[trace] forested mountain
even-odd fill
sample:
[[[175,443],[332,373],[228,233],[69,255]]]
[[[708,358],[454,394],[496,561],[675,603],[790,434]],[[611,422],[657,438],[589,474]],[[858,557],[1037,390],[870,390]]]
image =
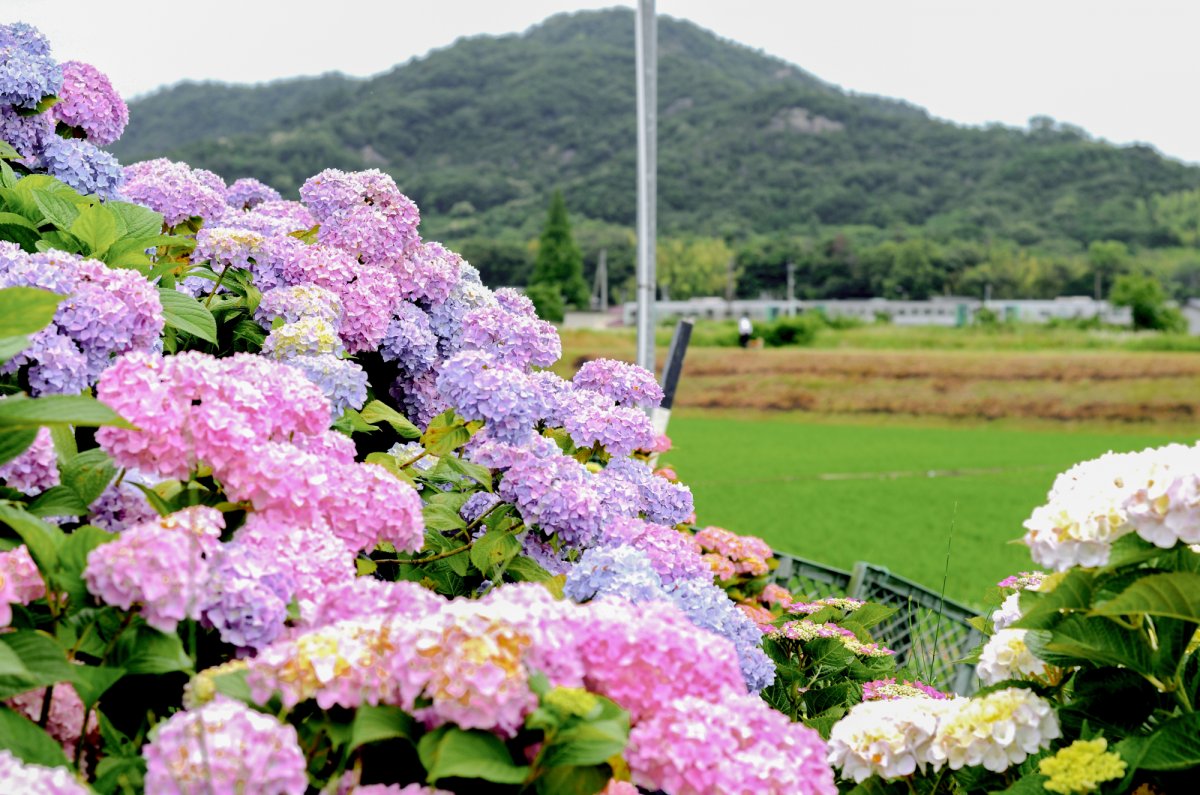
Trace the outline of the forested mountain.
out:
[[[1006,238],[1024,242],[1063,237],[1084,243],[1103,237],[1147,244],[1156,232],[1143,204],[1151,195],[1200,187],[1200,169],[1167,159],[1146,147],[1117,147],[1089,140],[1081,131],[1045,120],[1026,130],[965,128],[931,118],[925,111],[898,101],[855,95],[820,81],[799,68],[721,38],[692,24],[664,17],[660,22],[659,218],[661,231],[737,238],[752,233],[811,231],[822,227],[919,225],[960,238]],[[365,81],[330,74],[251,87],[184,83],[133,102],[129,129],[114,149],[124,162],[163,155],[213,169],[227,177],[255,175],[290,193],[320,167],[382,167],[418,202],[432,230],[456,239],[518,229],[527,237],[535,233],[551,191],[562,188],[572,215],[632,226],[635,211],[634,14],[627,9],[556,16],[520,35],[468,38]]]

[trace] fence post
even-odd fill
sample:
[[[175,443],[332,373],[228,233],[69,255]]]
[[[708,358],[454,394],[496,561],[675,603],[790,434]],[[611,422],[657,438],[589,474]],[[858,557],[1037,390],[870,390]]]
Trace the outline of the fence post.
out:
[[[869,564],[863,561],[858,561],[853,564],[850,582],[848,588],[847,596],[853,598],[863,598],[865,591],[865,587]]]

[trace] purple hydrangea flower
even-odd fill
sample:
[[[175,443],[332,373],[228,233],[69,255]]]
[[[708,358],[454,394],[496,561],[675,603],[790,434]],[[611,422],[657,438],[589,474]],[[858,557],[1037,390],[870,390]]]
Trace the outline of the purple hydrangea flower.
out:
[[[48,173],[82,194],[93,194],[103,199],[115,199],[125,179],[124,172],[114,156],[100,149],[89,141],[52,136],[46,139],[42,152],[42,163]]]
[[[61,68],[50,55],[50,47],[46,38],[35,28],[25,23],[18,22],[0,26],[0,105],[9,105],[21,108],[33,108],[45,97],[57,94],[62,86],[63,76]]]
[[[401,295],[410,300],[435,304],[447,300],[458,281],[464,263],[460,256],[435,242],[424,242],[411,248],[404,256],[394,262],[392,268],[397,277]]]
[[[284,283],[290,285],[317,285],[340,293],[355,277],[360,265],[353,256],[343,251],[321,244],[307,245],[291,236],[271,241],[264,251],[264,256],[275,267]]]
[[[644,514],[647,520],[663,525],[672,526],[685,521],[695,512],[691,492],[686,486],[672,482],[655,475],[645,463],[634,459],[616,457],[611,459],[603,473],[603,477],[623,480],[635,491],[640,502],[639,511]]]
[[[0,481],[10,488],[28,494],[36,494],[59,484],[60,480],[57,464],[57,459],[49,429],[44,427],[39,429],[33,444],[19,455],[0,466]]]
[[[293,595],[294,583],[286,572],[268,562],[263,554],[249,547],[231,544],[222,547],[222,554],[211,572],[202,617],[207,624],[216,628],[222,640],[242,651],[262,649],[282,633],[287,616],[287,606]]]
[[[92,65],[76,61],[67,61],[62,64],[62,87],[58,95],[60,101],[52,107],[51,113],[64,124],[82,129],[92,143],[98,146],[106,146],[116,141],[124,130],[129,118],[127,105],[114,88],[106,75]]]
[[[367,374],[357,362],[339,357],[331,353],[312,355],[299,355],[284,359],[285,363],[300,370],[308,380],[320,388],[330,402],[333,417],[339,417],[347,408],[361,409],[366,402],[368,381]]]
[[[399,368],[411,376],[427,372],[438,360],[437,337],[432,333],[429,316],[414,304],[400,300],[393,309],[393,315],[380,346],[380,353],[385,361],[396,361]]]
[[[511,314],[497,303],[467,312],[462,319],[462,345],[465,350],[482,350],[494,356],[499,360],[518,368],[526,368],[531,364],[549,367],[561,357],[561,343],[556,329],[551,323],[532,317]]]
[[[436,416],[446,410],[448,406],[437,387],[437,373],[431,370],[414,377],[402,376],[396,379],[389,388],[389,393],[402,409],[402,413],[418,426],[425,427]]]
[[[30,346],[7,364],[11,367],[30,362],[28,373],[31,394],[35,396],[58,394],[78,394],[90,384],[88,359],[71,339],[49,327],[32,336]]]
[[[226,202],[231,207],[241,210],[251,210],[266,201],[281,201],[281,195],[277,190],[254,178],[240,178],[228,186],[225,193]]]
[[[776,679],[774,665],[761,648],[762,633],[752,619],[734,604],[723,589],[709,581],[698,579],[683,579],[667,587],[669,597],[688,617],[693,624],[730,640],[736,648],[743,677],[749,691],[757,693]]]
[[[495,290],[494,295],[499,305],[507,312],[514,315],[532,318],[536,318],[536,310],[532,301],[524,294],[513,288],[506,287]]]
[[[389,272],[381,268],[370,266],[363,266],[355,280],[338,291],[343,304],[344,313],[341,334],[347,349],[351,353],[374,350],[380,347],[392,319],[394,306],[397,302],[395,277]]]
[[[393,262],[403,257],[406,250],[418,244],[419,211],[413,201],[400,192],[392,178],[377,170],[349,173],[329,169],[307,180],[300,190],[302,199],[319,221],[318,240],[348,252],[364,263],[375,264]]]
[[[564,595],[578,603],[608,596],[620,597],[635,603],[667,599],[662,582],[644,553],[630,546],[586,549],[578,563],[569,570],[563,590]]]
[[[475,279],[467,278],[469,266],[463,266],[460,271],[461,278],[454,286],[447,298],[443,301],[432,304],[429,311],[431,327],[439,339],[439,350],[445,358],[451,356],[462,348],[462,334],[463,318],[468,312],[494,303],[495,299],[490,291]]]
[[[540,533],[529,531],[522,535],[522,553],[531,559],[552,575],[556,576],[566,574],[572,569],[573,565],[564,558],[567,548],[557,552]]]
[[[531,435],[533,426],[543,411],[539,403],[539,393],[527,374],[499,363],[486,354],[478,351],[463,351],[444,364],[437,378],[438,389],[444,399],[468,420],[481,420],[485,422],[495,440],[519,443]]]
[[[22,155],[21,164],[31,168],[40,167],[40,157],[46,142],[55,136],[54,122],[50,115],[45,113],[32,116],[21,116],[10,106],[0,106],[0,138],[14,147]]]
[[[135,470],[127,470],[119,484],[111,483],[89,507],[88,523],[107,531],[115,533],[135,525],[154,519],[158,514],[149,503],[145,495],[134,483],[145,483],[145,478]]]
[[[564,428],[578,447],[601,446],[614,456],[625,456],[636,450],[649,448],[653,445],[656,437],[653,426],[647,414],[639,409],[613,404],[597,393],[587,390],[577,389],[561,398],[558,405]]]
[[[495,494],[488,492],[477,492],[470,497],[461,507],[459,511],[460,516],[468,523],[473,523],[497,505],[501,501]]]
[[[713,577],[712,569],[691,541],[690,536],[673,528],[634,518],[614,518],[604,525],[604,544],[611,546],[629,546],[644,552],[661,579],[668,585],[685,579],[697,579],[711,583]]]
[[[587,469],[576,460],[558,453],[542,457],[529,454],[517,458],[507,470],[500,484],[499,495],[516,506],[527,524],[536,524],[548,534],[557,534],[565,545],[576,548],[591,547],[600,537],[603,506],[598,492],[593,488]]]
[[[325,288],[313,285],[298,285],[287,287],[277,287],[264,292],[260,303],[255,312],[255,319],[265,328],[270,328],[276,319],[281,319],[286,323],[294,323],[304,319],[316,319],[324,322],[336,329],[340,329],[343,311],[341,301],[335,293]]]
[[[596,392],[623,406],[650,408],[657,407],[663,398],[663,392],[652,373],[639,366],[612,359],[597,359],[585,363],[574,376],[573,383],[576,387]]]
[[[167,225],[172,227],[192,217],[210,218],[220,216],[225,209],[224,186],[211,172],[190,168],[187,164],[159,158],[126,166],[124,170],[126,182],[122,193],[131,201],[142,204],[162,214]]]

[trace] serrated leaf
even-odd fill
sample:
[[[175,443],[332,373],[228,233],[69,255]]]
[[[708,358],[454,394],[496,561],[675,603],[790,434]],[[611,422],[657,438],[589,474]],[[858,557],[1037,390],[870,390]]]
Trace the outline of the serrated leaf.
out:
[[[495,578],[521,550],[521,543],[510,533],[506,531],[488,531],[485,535],[475,541],[470,552],[471,563],[482,572],[487,578]]]
[[[445,456],[465,445],[470,439],[471,435],[464,422],[454,414],[453,410],[449,410],[434,418],[421,438],[421,444],[430,455]]]
[[[193,663],[184,650],[178,635],[164,633],[146,625],[139,625],[127,629],[120,637],[114,649],[111,661],[115,666],[124,668],[129,674],[158,674],[192,670]]]
[[[58,552],[65,540],[65,536],[60,528],[45,522],[22,509],[11,505],[0,504],[0,520],[14,530],[26,545],[31,556],[44,576],[58,567]]]
[[[27,507],[28,512],[38,517],[65,516],[82,516],[88,514],[88,507],[73,490],[63,485],[59,485],[46,490],[36,497]]]
[[[0,464],[6,463],[21,454],[32,445],[38,435],[38,430],[33,428],[0,431]]]
[[[466,528],[466,521],[459,515],[458,511],[446,505],[431,503],[426,503],[423,507],[425,525],[428,530],[449,531]]]
[[[25,692],[68,680],[72,677],[71,665],[67,662],[66,653],[56,640],[42,632],[31,630],[19,631],[0,634],[0,642],[17,655],[26,670],[26,674],[6,675],[0,676],[0,700]]]
[[[38,242],[41,238],[41,234],[34,223],[20,214],[8,212],[0,212],[0,239],[15,243],[23,250],[28,253],[34,253]]]
[[[6,337],[33,334],[45,328],[53,319],[63,297],[49,291],[30,287],[9,287],[0,290],[0,337]]]
[[[404,416],[386,404],[378,400],[373,400],[365,405],[361,412],[362,419],[369,424],[376,425],[382,422],[388,423],[400,437],[407,439],[418,439],[421,435],[421,430]]]
[[[124,669],[113,667],[82,665],[70,665],[72,675],[71,681],[77,693],[87,709],[91,709],[100,699],[104,693],[125,675]]]
[[[553,575],[547,570],[531,558],[523,556],[519,556],[511,560],[504,574],[516,581],[543,582],[551,579]]]
[[[24,716],[5,706],[0,706],[0,746],[11,752],[14,756],[29,764],[42,765],[48,767],[67,767],[68,762],[61,745],[42,729]]]
[[[125,228],[124,237],[134,239],[151,238],[159,236],[162,230],[163,216],[155,211],[141,205],[118,201],[108,201],[104,205],[120,219]]]
[[[419,732],[415,719],[398,707],[382,705],[376,706],[364,705],[358,708],[352,724],[349,744],[347,752],[352,752],[363,745],[384,740],[399,739],[413,741]]]
[[[486,467],[466,461],[454,455],[448,455],[441,459],[445,466],[452,471],[468,478],[480,484],[489,492],[493,491],[492,476],[491,470]]]
[[[87,564],[88,555],[96,548],[117,538],[117,536],[90,525],[86,525],[77,529],[67,536],[59,551],[59,566],[54,578],[60,588],[68,594],[70,610],[74,611],[86,607],[90,599],[83,577]]]
[[[361,432],[368,433],[378,432],[378,428],[364,421],[356,410],[347,408],[338,419],[334,421],[331,427],[336,430],[346,435],[350,435]]]
[[[67,425],[90,427],[112,426],[130,429],[135,428],[106,405],[87,395],[46,395],[33,399],[15,395],[0,402],[0,429],[35,428],[44,426]]]
[[[501,784],[518,784],[524,781],[529,772],[529,767],[515,764],[503,741],[493,734],[477,730],[466,731],[458,728],[445,726],[422,737],[418,745],[418,752],[427,772],[426,781],[431,784],[446,778],[477,778]]]
[[[116,467],[111,458],[99,447],[75,455],[60,465],[61,483],[74,491],[85,504],[89,505],[100,496],[116,474]]]
[[[1083,569],[1074,569],[1055,586],[1054,590],[1045,593],[1036,591],[1023,591],[1020,598],[1021,618],[1012,625],[1013,628],[1032,629],[1050,628],[1066,614],[1087,611],[1091,606],[1095,588],[1095,574]]]
[[[624,752],[629,732],[629,720],[626,714],[620,718],[582,722],[557,733],[553,742],[543,748],[538,761],[544,767],[597,765]]]
[[[80,215],[80,208],[60,192],[41,189],[31,191],[32,199],[42,214],[45,220],[61,230],[70,230],[73,224]]]
[[[21,159],[21,154],[11,145],[6,141],[0,139],[0,159]]]
[[[1094,607],[1090,614],[1101,616],[1136,615],[1149,615],[1167,617],[1200,624],[1200,574],[1188,572],[1172,572],[1147,575],[1130,585],[1117,596]]]
[[[1200,765],[1200,713],[1191,713],[1166,722],[1150,735],[1142,737],[1132,736],[1126,738],[1116,745],[1115,749],[1128,764],[1131,771],[1137,769],[1163,771],[1188,769]]]
[[[217,329],[215,319],[210,311],[193,297],[169,287],[159,287],[159,297],[162,304],[164,319],[167,325],[211,343],[217,344]]]
[[[118,238],[117,223],[112,213],[106,206],[97,204],[83,209],[69,227],[70,233],[89,247],[91,254],[96,257],[101,257]]]

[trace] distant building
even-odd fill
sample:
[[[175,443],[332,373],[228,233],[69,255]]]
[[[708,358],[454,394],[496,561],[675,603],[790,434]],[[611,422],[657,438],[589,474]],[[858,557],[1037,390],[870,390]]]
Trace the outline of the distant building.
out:
[[[869,323],[885,315],[896,325],[956,327],[970,325],[979,311],[985,308],[995,313],[1000,321],[1043,323],[1055,319],[1088,319],[1099,316],[1102,322],[1117,325],[1129,325],[1132,319],[1128,307],[1113,307],[1108,302],[1082,296],[1071,296],[1048,299],[981,300],[976,298],[946,296],[924,301],[875,298],[823,300],[739,299],[728,301],[718,297],[695,298],[684,301],[658,301],[655,306],[657,318],[686,317],[717,320],[736,319],[746,312],[752,319],[767,321],[783,316],[818,310],[833,318],[853,318]],[[1189,304],[1181,308],[1188,320],[1190,333],[1200,333],[1200,304]],[[623,307],[623,323],[632,326],[636,321],[636,303],[625,303]]]

